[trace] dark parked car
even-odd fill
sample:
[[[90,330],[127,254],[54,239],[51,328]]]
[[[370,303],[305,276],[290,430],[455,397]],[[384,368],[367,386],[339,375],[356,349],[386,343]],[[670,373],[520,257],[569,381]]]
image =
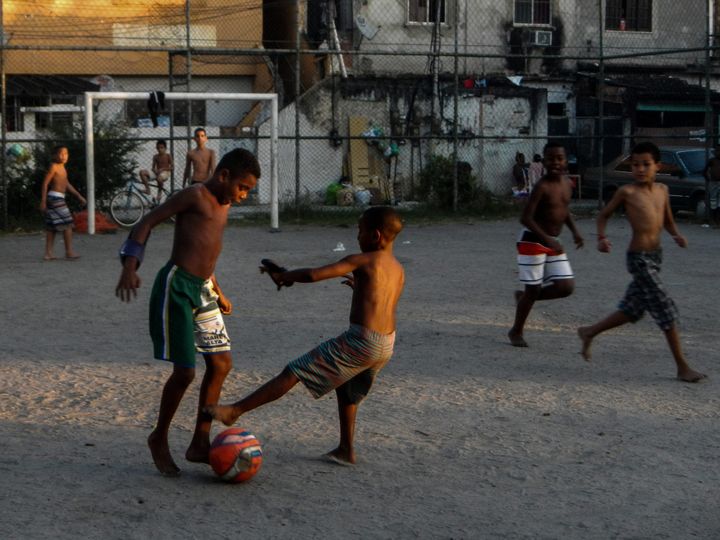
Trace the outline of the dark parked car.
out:
[[[705,211],[705,180],[703,173],[706,163],[706,149],[698,147],[662,146],[660,150],[661,156],[661,165],[655,180],[666,184],[669,190],[670,204],[673,211],[684,211],[691,212],[699,217],[704,217]],[[633,182],[631,167],[631,156],[625,155],[619,157],[604,167],[603,200],[607,202],[620,186]],[[588,168],[583,176],[582,181],[582,196],[590,198],[597,197],[600,180],[600,168]],[[710,157],[714,156],[711,150]]]

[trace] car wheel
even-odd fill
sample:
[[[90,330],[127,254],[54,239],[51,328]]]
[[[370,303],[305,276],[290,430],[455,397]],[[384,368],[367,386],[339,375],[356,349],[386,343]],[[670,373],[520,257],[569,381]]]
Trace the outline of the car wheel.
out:
[[[692,199],[691,203],[690,210],[692,214],[696,219],[703,220],[706,218],[706,204],[704,196],[699,198],[699,196]]]

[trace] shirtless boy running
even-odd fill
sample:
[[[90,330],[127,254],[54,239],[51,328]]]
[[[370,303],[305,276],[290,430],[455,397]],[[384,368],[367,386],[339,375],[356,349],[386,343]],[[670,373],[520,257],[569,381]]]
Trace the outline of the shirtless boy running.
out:
[[[231,203],[241,203],[255,186],[261,171],[255,156],[246,150],[236,149],[223,156],[214,174],[207,182],[191,186],[178,192],[145,216],[133,229],[120,250],[123,267],[115,295],[128,303],[136,294],[141,283],[137,271],[142,261],[146,242],[155,226],[176,215],[174,241],[170,260],[157,274],[150,298],[150,332],[153,342],[155,358],[172,362],[173,370],[163,389],[156,427],[147,439],[156,468],[164,475],[175,476],[180,472],[171,455],[168,442],[169,427],[182,398],[195,375],[195,357],[198,352],[204,355],[206,369],[200,391],[194,436],[185,454],[187,461],[209,463],[211,418],[202,412],[205,406],[217,403],[223,383],[232,365],[229,340],[222,315],[231,313],[232,305],[220,290],[214,275],[215,265],[222,248],[222,237]]]
[[[396,323],[396,307],[404,286],[404,269],[393,254],[393,241],[403,227],[399,215],[391,207],[371,207],[360,217],[358,237],[361,253],[350,255],[332,264],[315,268],[305,268],[289,271],[265,264],[264,270],[269,272],[277,286],[291,286],[294,282],[307,283],[340,277],[347,278],[344,282],[353,288],[349,330],[337,337],[329,340],[289,363],[282,372],[246,397],[230,405],[208,406],[206,410],[216,419],[230,426],[243,414],[283,396],[300,381],[316,399],[335,389],[337,399],[340,425],[340,441],[338,447],[326,454],[325,458],[340,464],[355,464],[356,458],[353,444],[356,413],[359,404],[368,393],[376,375],[390,359],[394,347]]]
[[[517,242],[519,278],[525,286],[524,291],[515,291],[516,311],[514,324],[508,333],[511,344],[517,347],[528,347],[523,335],[525,322],[535,302],[539,300],[550,300],[569,296],[574,291],[574,275],[563,247],[558,238],[562,230],[563,225],[567,225],[572,233],[576,247],[580,249],[583,245],[583,239],[577,229],[569,209],[572,192],[571,182],[567,177],[567,159],[565,149],[560,143],[550,142],[543,149],[543,164],[547,172],[534,187],[524,210],[520,221],[524,225]]]
[[[678,379],[687,382],[697,382],[707,376],[689,367],[682,351],[676,324],[678,313],[674,302],[668,295],[660,279],[662,256],[660,236],[664,227],[681,248],[687,247],[687,240],[678,231],[670,208],[668,190],[664,184],[654,182],[660,166],[660,152],[656,145],[650,142],[643,142],[634,147],[631,154],[632,160],[631,164],[634,183],[620,187],[597,217],[598,251],[610,252],[611,244],[605,233],[607,221],[616,209],[622,204],[632,229],[632,236],[626,257],[627,267],[633,278],[617,310],[594,325],[577,329],[582,343],[582,356],[590,361],[592,340],[600,333],[630,322],[637,322],[647,310],[664,333],[676,364]]]
[[[194,140],[196,144],[196,148],[188,152],[186,158],[186,165],[183,177],[183,186],[187,185],[189,180],[191,184],[204,182],[212,176],[216,165],[216,156],[215,151],[206,147],[207,140],[207,135],[204,128],[196,128],[194,132]]]

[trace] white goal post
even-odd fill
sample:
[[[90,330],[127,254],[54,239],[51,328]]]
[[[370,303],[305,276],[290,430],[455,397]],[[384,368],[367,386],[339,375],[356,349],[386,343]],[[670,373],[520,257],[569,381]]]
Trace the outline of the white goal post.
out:
[[[278,175],[278,95],[273,93],[230,93],[164,92],[164,100],[228,100],[269,101],[271,109],[270,158],[270,200],[271,230],[279,230]],[[95,234],[95,196],[93,103],[97,100],[147,100],[150,92],[85,92],[85,119],[86,178],[87,196],[88,224],[88,234]]]

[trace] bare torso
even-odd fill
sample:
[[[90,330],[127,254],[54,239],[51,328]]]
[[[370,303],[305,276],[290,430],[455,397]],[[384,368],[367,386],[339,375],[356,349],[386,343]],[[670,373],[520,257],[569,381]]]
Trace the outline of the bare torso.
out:
[[[188,152],[187,159],[192,168],[192,174],[190,178],[192,182],[203,182],[211,177],[214,161],[214,151],[207,148],[197,148]]]
[[[564,177],[553,179],[543,177],[534,188],[527,209],[532,215],[532,220],[549,236],[556,237],[560,235],[563,225],[569,217],[569,204],[572,194],[572,188],[568,179]]]
[[[156,154],[153,159],[154,159],[154,170],[157,172],[166,171],[170,171],[172,168],[172,160],[169,153],[165,153],[163,154]]]
[[[404,271],[402,266],[393,255],[391,251],[380,250],[372,252],[363,253],[361,257],[366,257],[366,262],[353,271],[354,281],[354,289],[350,317],[350,323],[361,325],[369,329],[382,334],[389,334],[395,331],[396,325],[396,307],[404,286]]]
[[[640,185],[634,184],[623,186],[622,200],[627,218],[631,225],[633,233],[628,251],[650,251],[658,249],[661,243],[660,238],[665,223],[666,213],[669,209],[668,204],[668,194],[667,187],[663,184],[652,183]]]
[[[53,191],[61,193],[65,193],[68,187],[68,176],[65,167],[62,163],[52,163],[49,173],[50,177],[47,187],[48,191]]]
[[[221,205],[204,185],[197,185],[186,188],[193,191],[194,202],[188,210],[178,214],[175,226],[175,233],[171,258],[174,263],[188,272],[196,276],[207,279],[213,274],[216,262],[222,249],[222,236],[227,220],[229,204]]]

